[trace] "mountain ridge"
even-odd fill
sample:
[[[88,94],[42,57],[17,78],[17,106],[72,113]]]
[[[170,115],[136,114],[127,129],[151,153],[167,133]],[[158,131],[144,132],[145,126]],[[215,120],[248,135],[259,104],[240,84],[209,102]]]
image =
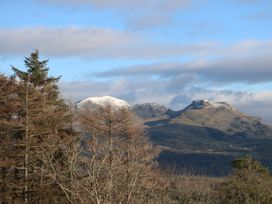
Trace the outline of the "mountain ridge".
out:
[[[127,108],[131,110],[140,118],[147,122],[151,119],[157,118],[158,119],[168,119],[172,123],[179,123],[198,126],[215,127],[227,131],[231,132],[230,127],[224,127],[217,124],[222,123],[235,126],[236,131],[239,125],[245,129],[248,128],[249,130],[251,125],[256,127],[264,123],[261,118],[254,116],[249,115],[240,111],[236,108],[225,102],[220,102],[210,101],[206,99],[194,100],[187,106],[180,110],[175,111],[163,105],[154,102],[150,102],[138,104],[133,105],[126,101],[112,96],[103,96],[99,97],[89,97],[76,103],[78,107],[85,105],[94,106],[101,106],[101,107],[110,105],[111,106],[118,109],[123,108]],[[271,125],[265,124],[267,127]]]
[[[147,103],[125,106],[136,114],[145,126],[149,139],[153,145],[162,150],[158,158],[160,166],[170,168],[175,167],[178,171],[184,168],[195,168],[200,172],[204,171],[212,175],[226,175],[230,170],[230,162],[235,158],[241,156],[249,155],[262,161],[272,168],[272,160],[269,158],[272,153],[272,126],[263,123],[260,118],[243,113],[225,102],[216,102],[205,100],[195,100],[182,110],[176,111],[156,103]],[[221,168],[223,171],[219,172]]]

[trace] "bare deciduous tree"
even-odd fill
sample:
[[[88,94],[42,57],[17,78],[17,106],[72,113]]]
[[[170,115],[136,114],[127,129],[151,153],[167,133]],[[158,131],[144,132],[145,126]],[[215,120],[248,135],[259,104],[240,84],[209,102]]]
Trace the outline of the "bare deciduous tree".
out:
[[[129,110],[123,109],[116,110],[110,106],[93,110],[87,107],[80,107],[77,111],[77,118],[76,123],[77,127],[82,133],[83,140],[78,139],[64,145],[63,154],[65,163],[63,165],[68,172],[64,174],[61,170],[61,165],[53,162],[53,157],[47,156],[50,160],[46,166],[47,175],[51,175],[56,181],[65,194],[68,200],[72,203],[152,203],[163,203],[167,189],[167,182],[156,172],[154,159],[156,152],[148,142],[143,128],[135,116]]]

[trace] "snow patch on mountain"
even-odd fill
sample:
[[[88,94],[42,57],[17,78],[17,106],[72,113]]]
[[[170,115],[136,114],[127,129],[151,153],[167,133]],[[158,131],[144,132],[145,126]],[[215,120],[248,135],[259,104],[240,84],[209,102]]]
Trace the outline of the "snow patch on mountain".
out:
[[[96,105],[104,107],[109,106],[109,105],[113,107],[114,108],[131,108],[132,106],[132,105],[125,101],[111,96],[104,96],[100,97],[90,97],[83,100],[77,103],[77,104],[79,107],[85,104]]]
[[[211,108],[224,108],[232,110],[234,110],[234,108],[227,103],[225,102],[216,102],[210,101],[206,99],[204,100],[195,100],[185,109],[194,109]]]
[[[127,108],[134,111],[140,118],[152,118],[159,117],[167,113],[172,110],[164,106],[157,103],[147,103],[132,105],[127,102],[127,101],[110,96],[104,96],[100,97],[90,97],[83,100],[77,103],[78,108],[85,106],[92,109],[96,109],[98,107],[103,107],[110,106],[114,108],[114,109],[118,109]],[[227,109],[233,111],[237,110],[228,104],[229,103],[223,102],[219,102],[209,101],[206,99],[204,100],[195,100],[189,105],[184,109],[182,111],[188,110],[201,109],[215,109],[222,108]]]

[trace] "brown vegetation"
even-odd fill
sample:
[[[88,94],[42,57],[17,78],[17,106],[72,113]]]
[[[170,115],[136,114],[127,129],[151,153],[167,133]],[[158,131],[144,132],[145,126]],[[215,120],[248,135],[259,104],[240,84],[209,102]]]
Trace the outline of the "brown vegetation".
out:
[[[47,61],[40,61],[38,50],[24,61],[28,69],[25,73],[13,67],[16,77],[7,77],[0,74],[0,203],[80,203],[84,204],[91,203],[101,204],[108,203],[118,204],[139,203],[199,203],[272,203],[271,180],[268,170],[255,161],[249,158],[239,160],[234,163],[236,170],[232,176],[223,180],[187,175],[178,176],[159,171],[155,159],[159,152],[150,144],[143,128],[136,116],[126,109],[117,109],[110,106],[93,109],[84,106],[76,107],[66,105],[59,95],[58,88],[56,84],[59,78],[48,77]]]

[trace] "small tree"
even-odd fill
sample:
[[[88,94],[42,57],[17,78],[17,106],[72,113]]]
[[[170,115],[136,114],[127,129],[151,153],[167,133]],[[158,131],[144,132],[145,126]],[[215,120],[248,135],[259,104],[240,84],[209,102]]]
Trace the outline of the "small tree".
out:
[[[272,184],[271,179],[268,168],[261,165],[259,161],[255,160],[250,157],[246,156],[247,157],[240,158],[233,161],[234,173],[225,184],[222,185],[221,191],[222,199],[222,203],[226,203],[230,204],[233,203],[249,204],[254,203],[263,204],[272,203]]]

